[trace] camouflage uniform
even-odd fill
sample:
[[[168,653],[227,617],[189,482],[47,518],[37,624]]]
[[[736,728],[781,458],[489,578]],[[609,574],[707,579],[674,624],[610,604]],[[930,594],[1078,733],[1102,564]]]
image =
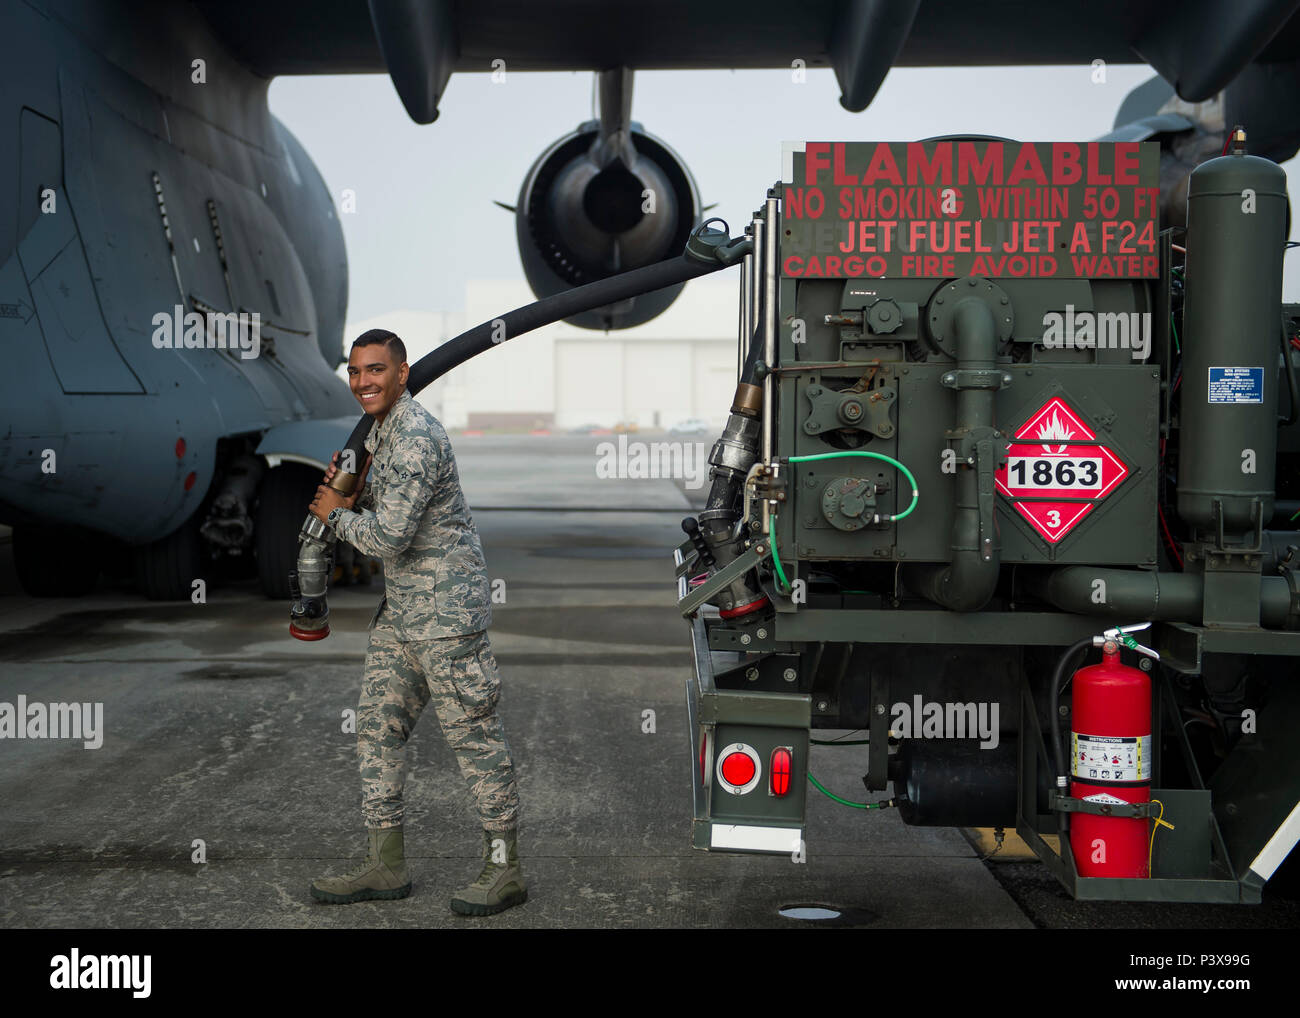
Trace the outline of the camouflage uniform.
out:
[[[489,587],[481,544],[463,496],[450,443],[439,422],[404,391],[382,422],[373,426],[364,444],[374,457],[357,513],[345,513],[335,528],[338,538],[383,561],[386,595],[372,619],[357,721],[358,752],[363,788],[363,813],[370,829],[401,826],[406,742],[425,707],[432,702],[446,738],[475,797],[485,830],[502,833],[516,827],[519,805],[510,752],[496,708],[501,683],[486,631],[491,619]]]

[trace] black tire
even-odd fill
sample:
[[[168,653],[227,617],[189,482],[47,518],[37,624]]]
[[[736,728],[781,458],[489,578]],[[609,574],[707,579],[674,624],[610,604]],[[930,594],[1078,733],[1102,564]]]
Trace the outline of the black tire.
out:
[[[21,587],[27,595],[34,597],[72,597],[83,596],[92,592],[100,575],[99,556],[103,549],[87,537],[72,531],[43,527],[18,525],[13,528],[12,541],[15,568]]]
[[[137,590],[151,600],[169,601],[190,600],[194,591],[193,582],[198,579],[204,580],[205,588],[211,578],[211,573],[198,528],[198,512],[172,533],[156,541],[132,549],[133,574]]]
[[[323,480],[322,470],[301,464],[286,463],[268,472],[262,482],[255,520],[254,540],[261,588],[268,598],[285,601],[290,598],[288,573],[296,567],[299,533],[316,490]]]

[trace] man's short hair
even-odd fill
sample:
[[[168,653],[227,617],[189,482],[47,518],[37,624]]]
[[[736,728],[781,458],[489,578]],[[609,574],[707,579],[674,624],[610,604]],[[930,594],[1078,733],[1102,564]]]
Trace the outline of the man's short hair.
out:
[[[407,361],[407,353],[403,342],[397,335],[387,330],[373,329],[364,333],[353,341],[352,348],[381,344],[385,346],[395,357],[397,366]]]

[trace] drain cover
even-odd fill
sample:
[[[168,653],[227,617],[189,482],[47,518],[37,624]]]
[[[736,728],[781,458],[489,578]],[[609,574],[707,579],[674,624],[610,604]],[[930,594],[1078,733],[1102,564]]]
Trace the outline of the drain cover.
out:
[[[839,910],[817,905],[791,905],[779,909],[779,914],[787,918],[808,921],[821,921],[839,919],[842,914]]]

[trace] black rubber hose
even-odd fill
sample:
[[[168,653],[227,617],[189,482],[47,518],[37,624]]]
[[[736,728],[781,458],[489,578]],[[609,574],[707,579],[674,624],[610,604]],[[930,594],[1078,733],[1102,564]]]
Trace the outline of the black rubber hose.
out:
[[[1059,705],[1061,691],[1067,669],[1079,651],[1093,646],[1093,637],[1089,636],[1076,641],[1060,656],[1052,677],[1050,691],[1049,723],[1051,728],[1053,754],[1057,778],[1065,776],[1068,782],[1069,773],[1065,767],[1065,755],[1061,730]],[[1058,829],[1064,834],[1066,827],[1066,813],[1058,813]],[[1067,850],[1063,841],[1062,852]],[[1053,787],[1059,787],[1054,779]]]
[[[422,358],[409,371],[407,388],[413,396],[446,372],[503,341],[551,323],[631,297],[653,292],[736,264],[753,250],[752,239],[730,238],[724,221],[714,218],[695,227],[681,256],[565,291],[494,318],[458,336]],[[309,641],[328,637],[326,596],[330,558],[328,529],[309,514],[300,532],[297,569],[293,578],[296,588],[290,623],[291,636]],[[365,414],[360,418],[343,449],[354,453],[354,463],[361,463],[365,453],[364,441],[374,424],[373,415]],[[351,492],[355,475],[339,473],[333,482],[344,495]],[[304,575],[311,579],[309,592],[303,596]],[[723,230],[709,229],[712,222],[723,222]]]
[[[411,366],[406,387],[413,397],[432,382],[457,366],[507,340],[574,315],[631,297],[645,294],[729,267],[731,261],[705,262],[682,255],[555,294],[480,324],[438,347]],[[367,413],[360,419],[344,448],[353,450],[357,464],[365,461],[364,441],[373,423],[373,417]]]
[[[1297,382],[1292,355],[1292,350],[1287,332],[1285,318],[1283,320],[1280,332],[1281,338],[1283,362],[1283,372],[1287,383],[1290,405],[1289,414],[1284,417],[1279,416],[1280,425],[1287,426],[1294,425],[1300,416],[1300,394],[1297,390]]]

